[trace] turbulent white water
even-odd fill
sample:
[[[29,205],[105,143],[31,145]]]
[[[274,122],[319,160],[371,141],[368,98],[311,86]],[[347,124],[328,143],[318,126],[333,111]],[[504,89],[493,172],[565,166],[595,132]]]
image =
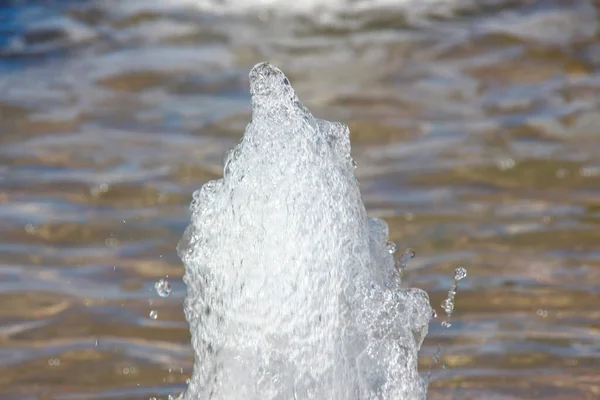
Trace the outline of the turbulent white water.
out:
[[[354,172],[348,128],[343,124],[316,119],[300,102],[284,73],[264,62],[254,67],[250,74],[252,118],[241,141],[226,159],[223,179],[209,182],[194,194],[191,221],[177,249],[186,266],[185,279],[187,290],[185,313],[190,325],[196,358],[193,376],[183,399],[263,400],[270,399],[298,399],[348,400],[361,399],[425,399],[426,385],[417,372],[417,352],[425,335],[432,312],[426,293],[419,289],[399,289],[385,221],[367,218]]]

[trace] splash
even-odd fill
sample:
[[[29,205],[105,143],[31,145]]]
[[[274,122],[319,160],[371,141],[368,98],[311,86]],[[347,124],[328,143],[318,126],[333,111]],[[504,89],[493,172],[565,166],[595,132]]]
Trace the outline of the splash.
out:
[[[417,371],[417,352],[426,334],[432,312],[426,292],[416,289],[401,289],[393,254],[396,249],[389,246],[387,224],[379,219],[367,218],[354,172],[348,129],[344,124],[316,119],[298,99],[288,80],[280,70],[264,62],[251,70],[252,120],[239,144],[226,156],[223,178],[207,183],[193,195],[190,222],[177,249],[186,267],[184,279],[187,289],[184,311],[190,326],[195,357],[194,371],[187,390],[181,397],[185,400],[208,399],[284,400],[425,399],[426,385]]]
[[[454,278],[452,286],[448,293],[447,297],[441,304],[447,318],[441,322],[441,326],[447,329],[452,326],[451,319],[454,308],[454,305],[459,281],[467,277],[467,269],[463,267],[457,267],[454,272]],[[433,362],[428,372],[426,381],[429,382],[431,378],[433,367],[439,364],[442,359],[443,348],[439,343],[437,349],[433,357]],[[438,317],[434,309],[433,314],[433,318]],[[445,364],[442,364],[442,369],[446,368]]]
[[[455,297],[457,293],[458,282],[467,276],[467,271],[465,267],[460,267],[455,270],[455,274],[453,284],[451,288],[448,293],[447,297],[442,303],[442,307],[446,313],[447,319],[442,322],[442,326],[447,328],[451,327],[451,318],[454,308],[454,303]]]

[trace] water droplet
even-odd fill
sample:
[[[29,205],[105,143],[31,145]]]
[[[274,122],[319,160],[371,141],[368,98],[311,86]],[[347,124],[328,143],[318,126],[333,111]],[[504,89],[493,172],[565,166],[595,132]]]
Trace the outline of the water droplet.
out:
[[[108,247],[113,247],[118,246],[119,242],[118,238],[110,237],[105,239],[105,245]]]
[[[405,216],[405,220],[410,221],[412,221],[414,219],[414,215],[412,213],[408,212],[406,214],[405,212],[404,218]]]
[[[407,248],[404,252],[402,256],[402,257],[398,260],[404,264],[406,264],[416,256],[416,252],[411,248]]]
[[[168,280],[164,279],[161,279],[155,283],[155,287],[156,291],[159,296],[164,298],[169,296],[171,292],[171,286]]]
[[[446,313],[447,314],[451,314],[454,308],[454,305],[451,297],[449,295],[449,297],[445,299],[442,303],[442,307]]]
[[[460,267],[455,270],[455,280],[459,281],[460,280],[464,279],[467,275],[467,271],[466,268],[462,267]]]
[[[25,231],[30,234],[33,234],[35,230],[35,227],[30,223],[29,223],[25,225]]]
[[[441,345],[438,344],[437,349],[432,358],[433,358],[433,362],[428,372],[427,377],[427,382],[430,382],[431,376],[432,371],[434,366],[438,364],[440,362],[442,354],[442,349]]]
[[[185,383],[189,385],[191,381],[191,379],[189,378],[188,379],[187,378],[185,382],[187,382]]]
[[[499,161],[497,165],[498,167],[501,171],[505,171],[511,169],[515,167],[515,160],[514,160],[510,158],[503,160]]]
[[[156,320],[158,316],[158,314],[156,310],[151,310],[149,314],[149,317],[154,320]]]
[[[407,248],[403,253],[401,257],[396,261],[395,268],[401,273],[403,272],[406,267],[408,262],[413,259],[416,255],[415,251],[411,248]]]
[[[452,315],[454,308],[454,303],[457,290],[458,281],[466,277],[467,275],[467,271],[465,267],[460,267],[455,270],[455,274],[453,284],[450,290],[449,290],[447,298],[442,302],[442,307],[446,313],[447,319],[441,323],[442,326],[447,328],[451,326],[450,319]]]
[[[596,176],[600,174],[600,167],[582,167],[579,172],[581,176],[586,177],[592,177]]]
[[[50,358],[48,361],[48,365],[51,366],[59,366],[60,364],[60,359],[58,358]]]
[[[100,195],[100,194],[108,192],[109,186],[107,183],[103,183],[101,184],[90,188],[90,194],[95,197]]]
[[[391,254],[394,254],[396,252],[396,248],[397,248],[395,243],[390,241],[391,242],[388,242],[386,246],[386,250]]]
[[[548,316],[548,312],[547,310],[539,309],[536,312],[537,315],[542,318],[546,318]]]
[[[98,347],[99,345],[99,341],[97,338],[95,342],[95,347]]]
[[[568,170],[564,168],[561,168],[556,171],[556,177],[560,179],[561,179],[567,176],[569,171]]]

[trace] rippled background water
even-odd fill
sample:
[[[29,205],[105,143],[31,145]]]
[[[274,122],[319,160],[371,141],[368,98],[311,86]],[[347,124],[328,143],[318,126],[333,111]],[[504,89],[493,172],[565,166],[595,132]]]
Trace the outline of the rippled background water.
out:
[[[213,2],[202,0],[2,1],[0,14],[0,399],[141,399],[181,392],[193,366],[188,329],[182,314],[183,268],[174,250],[186,224],[191,193],[205,181],[222,175],[222,156],[239,139],[249,118],[248,71],[257,61],[270,60],[286,71],[301,97],[317,116],[350,124],[357,170],[369,213],[389,221],[393,240],[418,252],[405,275],[406,284],[427,289],[437,310],[451,285],[454,267],[467,266],[470,277],[460,282],[452,328],[446,329],[435,319],[421,354],[422,373],[431,372],[430,399],[599,399],[600,390],[600,5],[595,1],[428,0],[337,2],[277,2],[271,11],[241,0]],[[174,290],[164,300],[154,293],[154,282],[167,276]],[[443,347],[440,363],[432,365],[439,344]]]

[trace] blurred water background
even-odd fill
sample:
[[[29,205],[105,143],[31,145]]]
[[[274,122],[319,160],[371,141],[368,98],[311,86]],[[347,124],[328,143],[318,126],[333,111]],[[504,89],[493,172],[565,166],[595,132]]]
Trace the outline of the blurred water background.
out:
[[[300,96],[317,117],[349,123],[357,171],[369,215],[385,218],[400,249],[411,246],[418,253],[405,273],[405,284],[427,290],[439,315],[456,267],[465,266],[470,276],[460,282],[451,328],[441,327],[442,318],[434,319],[421,354],[421,372],[431,371],[429,399],[600,399],[600,4],[594,1],[512,0],[376,0],[361,1],[127,0],[84,1],[2,0],[0,8],[0,396],[1,400],[162,399],[182,391],[193,366],[188,329],[182,314],[183,267],[174,250],[186,224],[192,191],[222,174],[222,156],[238,141],[249,118],[248,71],[256,62],[268,60],[285,70]],[[159,298],[153,286],[161,278],[168,278],[173,293]],[[433,363],[439,345],[442,349],[440,362]]]

